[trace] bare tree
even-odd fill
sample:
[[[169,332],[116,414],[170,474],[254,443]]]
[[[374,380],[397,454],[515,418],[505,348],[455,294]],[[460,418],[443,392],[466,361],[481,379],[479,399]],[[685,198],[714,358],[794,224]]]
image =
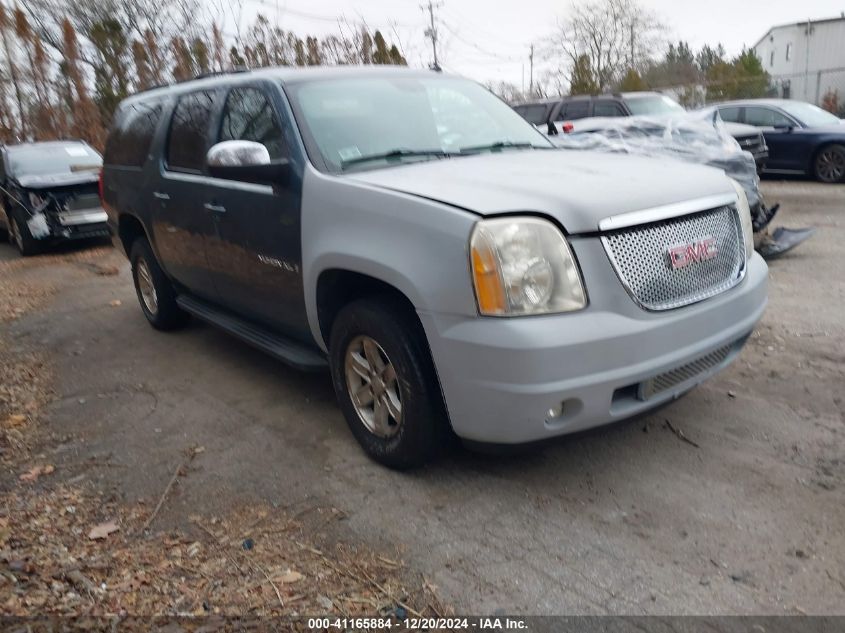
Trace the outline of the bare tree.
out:
[[[25,102],[22,87],[22,80],[18,70],[13,39],[12,25],[10,21],[4,5],[0,2],[0,35],[13,88],[17,104],[19,123],[18,131],[22,138],[26,138],[28,130]]]
[[[586,56],[600,90],[608,89],[631,69],[641,69],[661,45],[665,28],[656,14],[640,6],[636,0],[593,0],[572,7],[570,16],[559,24],[549,43],[549,54],[565,59],[566,66],[573,67],[581,57]]]

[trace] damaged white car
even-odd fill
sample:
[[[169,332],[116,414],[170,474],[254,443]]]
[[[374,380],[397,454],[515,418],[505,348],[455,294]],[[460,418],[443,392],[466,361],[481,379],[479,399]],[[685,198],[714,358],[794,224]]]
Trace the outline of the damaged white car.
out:
[[[99,153],[82,141],[51,141],[2,146],[0,150],[0,200],[2,204],[0,226],[7,231],[10,240],[24,256],[38,253],[47,245],[66,240],[103,237],[110,236],[106,215],[101,206],[98,188],[102,159]]]

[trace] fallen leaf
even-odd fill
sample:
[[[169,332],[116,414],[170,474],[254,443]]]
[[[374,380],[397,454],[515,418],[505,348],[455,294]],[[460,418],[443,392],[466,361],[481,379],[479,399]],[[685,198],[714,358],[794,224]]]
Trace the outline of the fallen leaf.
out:
[[[42,474],[44,475],[51,474],[56,468],[52,465],[38,465],[33,467],[28,471],[19,476],[19,480],[26,482],[35,482]]]
[[[119,530],[119,528],[114,520],[113,520],[99,524],[92,528],[88,534],[88,538],[93,540],[104,539],[112,533]]]
[[[94,272],[99,275],[106,276],[113,276],[119,274],[119,269],[115,266],[111,266],[102,264],[98,264],[94,266]]]
[[[280,583],[285,584],[289,584],[294,583],[304,578],[303,574],[293,570],[289,570],[274,578],[274,580]]]
[[[109,304],[112,307],[117,307],[122,305],[122,304],[121,300],[117,299],[110,301]]]
[[[11,427],[16,427],[24,424],[27,419],[25,415],[21,414],[13,414],[8,416],[4,423],[4,426]]]

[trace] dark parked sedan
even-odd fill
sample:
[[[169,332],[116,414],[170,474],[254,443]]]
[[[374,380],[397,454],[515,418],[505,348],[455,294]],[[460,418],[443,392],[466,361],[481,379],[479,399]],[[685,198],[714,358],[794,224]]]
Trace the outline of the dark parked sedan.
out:
[[[769,149],[769,156],[765,168],[765,172],[807,174],[823,182],[842,182],[845,177],[845,125],[841,119],[811,104],[799,101],[778,99],[759,99],[721,103],[716,106],[724,121],[749,124],[761,129]]]

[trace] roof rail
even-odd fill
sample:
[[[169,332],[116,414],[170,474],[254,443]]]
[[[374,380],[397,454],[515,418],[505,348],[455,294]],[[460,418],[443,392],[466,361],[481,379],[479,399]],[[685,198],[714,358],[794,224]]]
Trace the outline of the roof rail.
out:
[[[251,69],[244,67],[239,66],[227,71],[211,71],[199,74],[192,78],[196,80],[201,79],[218,76],[238,73],[242,73],[249,72]],[[183,81],[192,80],[190,79],[186,80]]]

